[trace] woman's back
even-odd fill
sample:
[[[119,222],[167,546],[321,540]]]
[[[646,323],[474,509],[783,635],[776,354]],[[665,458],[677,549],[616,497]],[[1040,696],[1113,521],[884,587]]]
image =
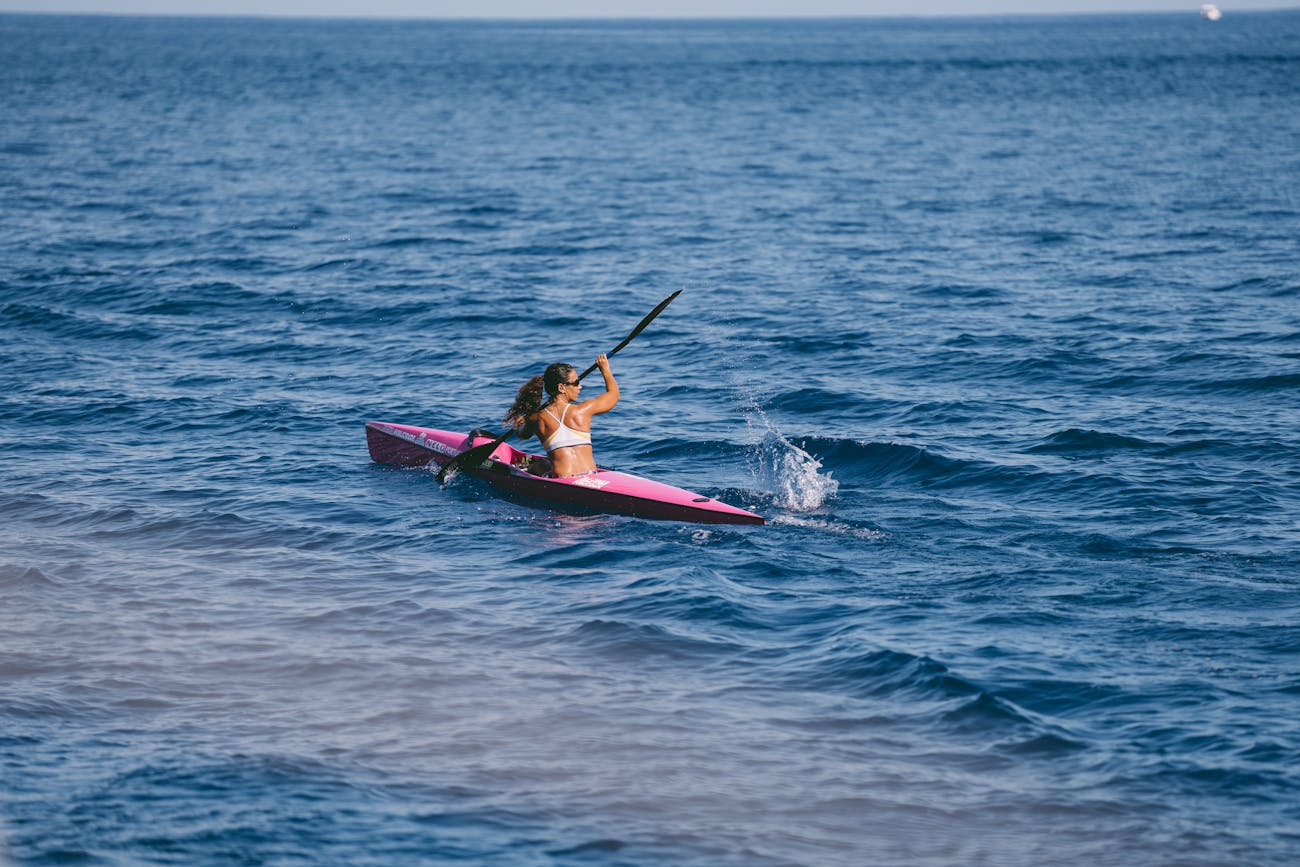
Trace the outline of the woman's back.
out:
[[[597,471],[591,444],[591,417],[614,408],[619,399],[619,390],[606,356],[602,354],[595,359],[605,381],[606,393],[587,401],[579,401],[582,385],[574,369],[568,364],[551,364],[543,377],[535,377],[523,386],[505,421],[515,426],[522,439],[537,435],[547,450],[555,477],[568,477]],[[543,391],[550,397],[543,403],[540,396]]]

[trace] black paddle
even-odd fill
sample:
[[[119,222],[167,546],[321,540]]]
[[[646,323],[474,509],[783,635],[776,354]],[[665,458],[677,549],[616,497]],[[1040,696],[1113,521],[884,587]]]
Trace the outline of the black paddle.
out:
[[[436,475],[436,480],[442,484],[448,474],[466,467],[475,466],[483,462],[514,430],[510,429],[497,436],[494,441],[470,448],[451,459]],[[654,320],[683,290],[678,290],[659,303],[620,343],[607,353],[607,357],[614,355],[626,346]],[[578,377],[578,382],[597,369],[597,365],[593,364]]]

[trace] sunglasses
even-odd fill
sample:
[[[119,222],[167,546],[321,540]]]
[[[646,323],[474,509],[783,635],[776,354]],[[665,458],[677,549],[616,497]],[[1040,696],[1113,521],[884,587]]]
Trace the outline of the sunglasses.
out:
[[[568,381],[560,383],[561,385],[574,386],[581,386],[581,382],[577,380],[572,381]]]

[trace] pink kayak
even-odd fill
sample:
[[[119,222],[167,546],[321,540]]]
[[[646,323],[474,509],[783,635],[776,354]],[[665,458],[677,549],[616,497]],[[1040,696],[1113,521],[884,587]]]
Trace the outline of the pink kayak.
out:
[[[549,477],[550,464],[546,457],[524,452],[502,443],[481,466],[468,468],[466,472],[515,497],[592,511],[654,519],[717,524],[763,524],[765,518],[705,496],[626,473],[601,468],[589,475],[558,479]],[[368,450],[376,463],[404,466],[444,465],[466,449],[492,441],[491,437],[460,434],[447,431],[372,421],[366,423]]]

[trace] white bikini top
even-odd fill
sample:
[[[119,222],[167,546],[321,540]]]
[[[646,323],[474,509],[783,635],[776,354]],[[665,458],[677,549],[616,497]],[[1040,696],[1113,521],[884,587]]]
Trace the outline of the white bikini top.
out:
[[[560,448],[584,445],[591,445],[591,433],[584,431],[580,431],[569,427],[563,423],[570,405],[566,405],[561,415],[557,416],[548,409],[543,410],[560,424],[558,428],[548,437],[542,440],[544,447],[550,452]]]

